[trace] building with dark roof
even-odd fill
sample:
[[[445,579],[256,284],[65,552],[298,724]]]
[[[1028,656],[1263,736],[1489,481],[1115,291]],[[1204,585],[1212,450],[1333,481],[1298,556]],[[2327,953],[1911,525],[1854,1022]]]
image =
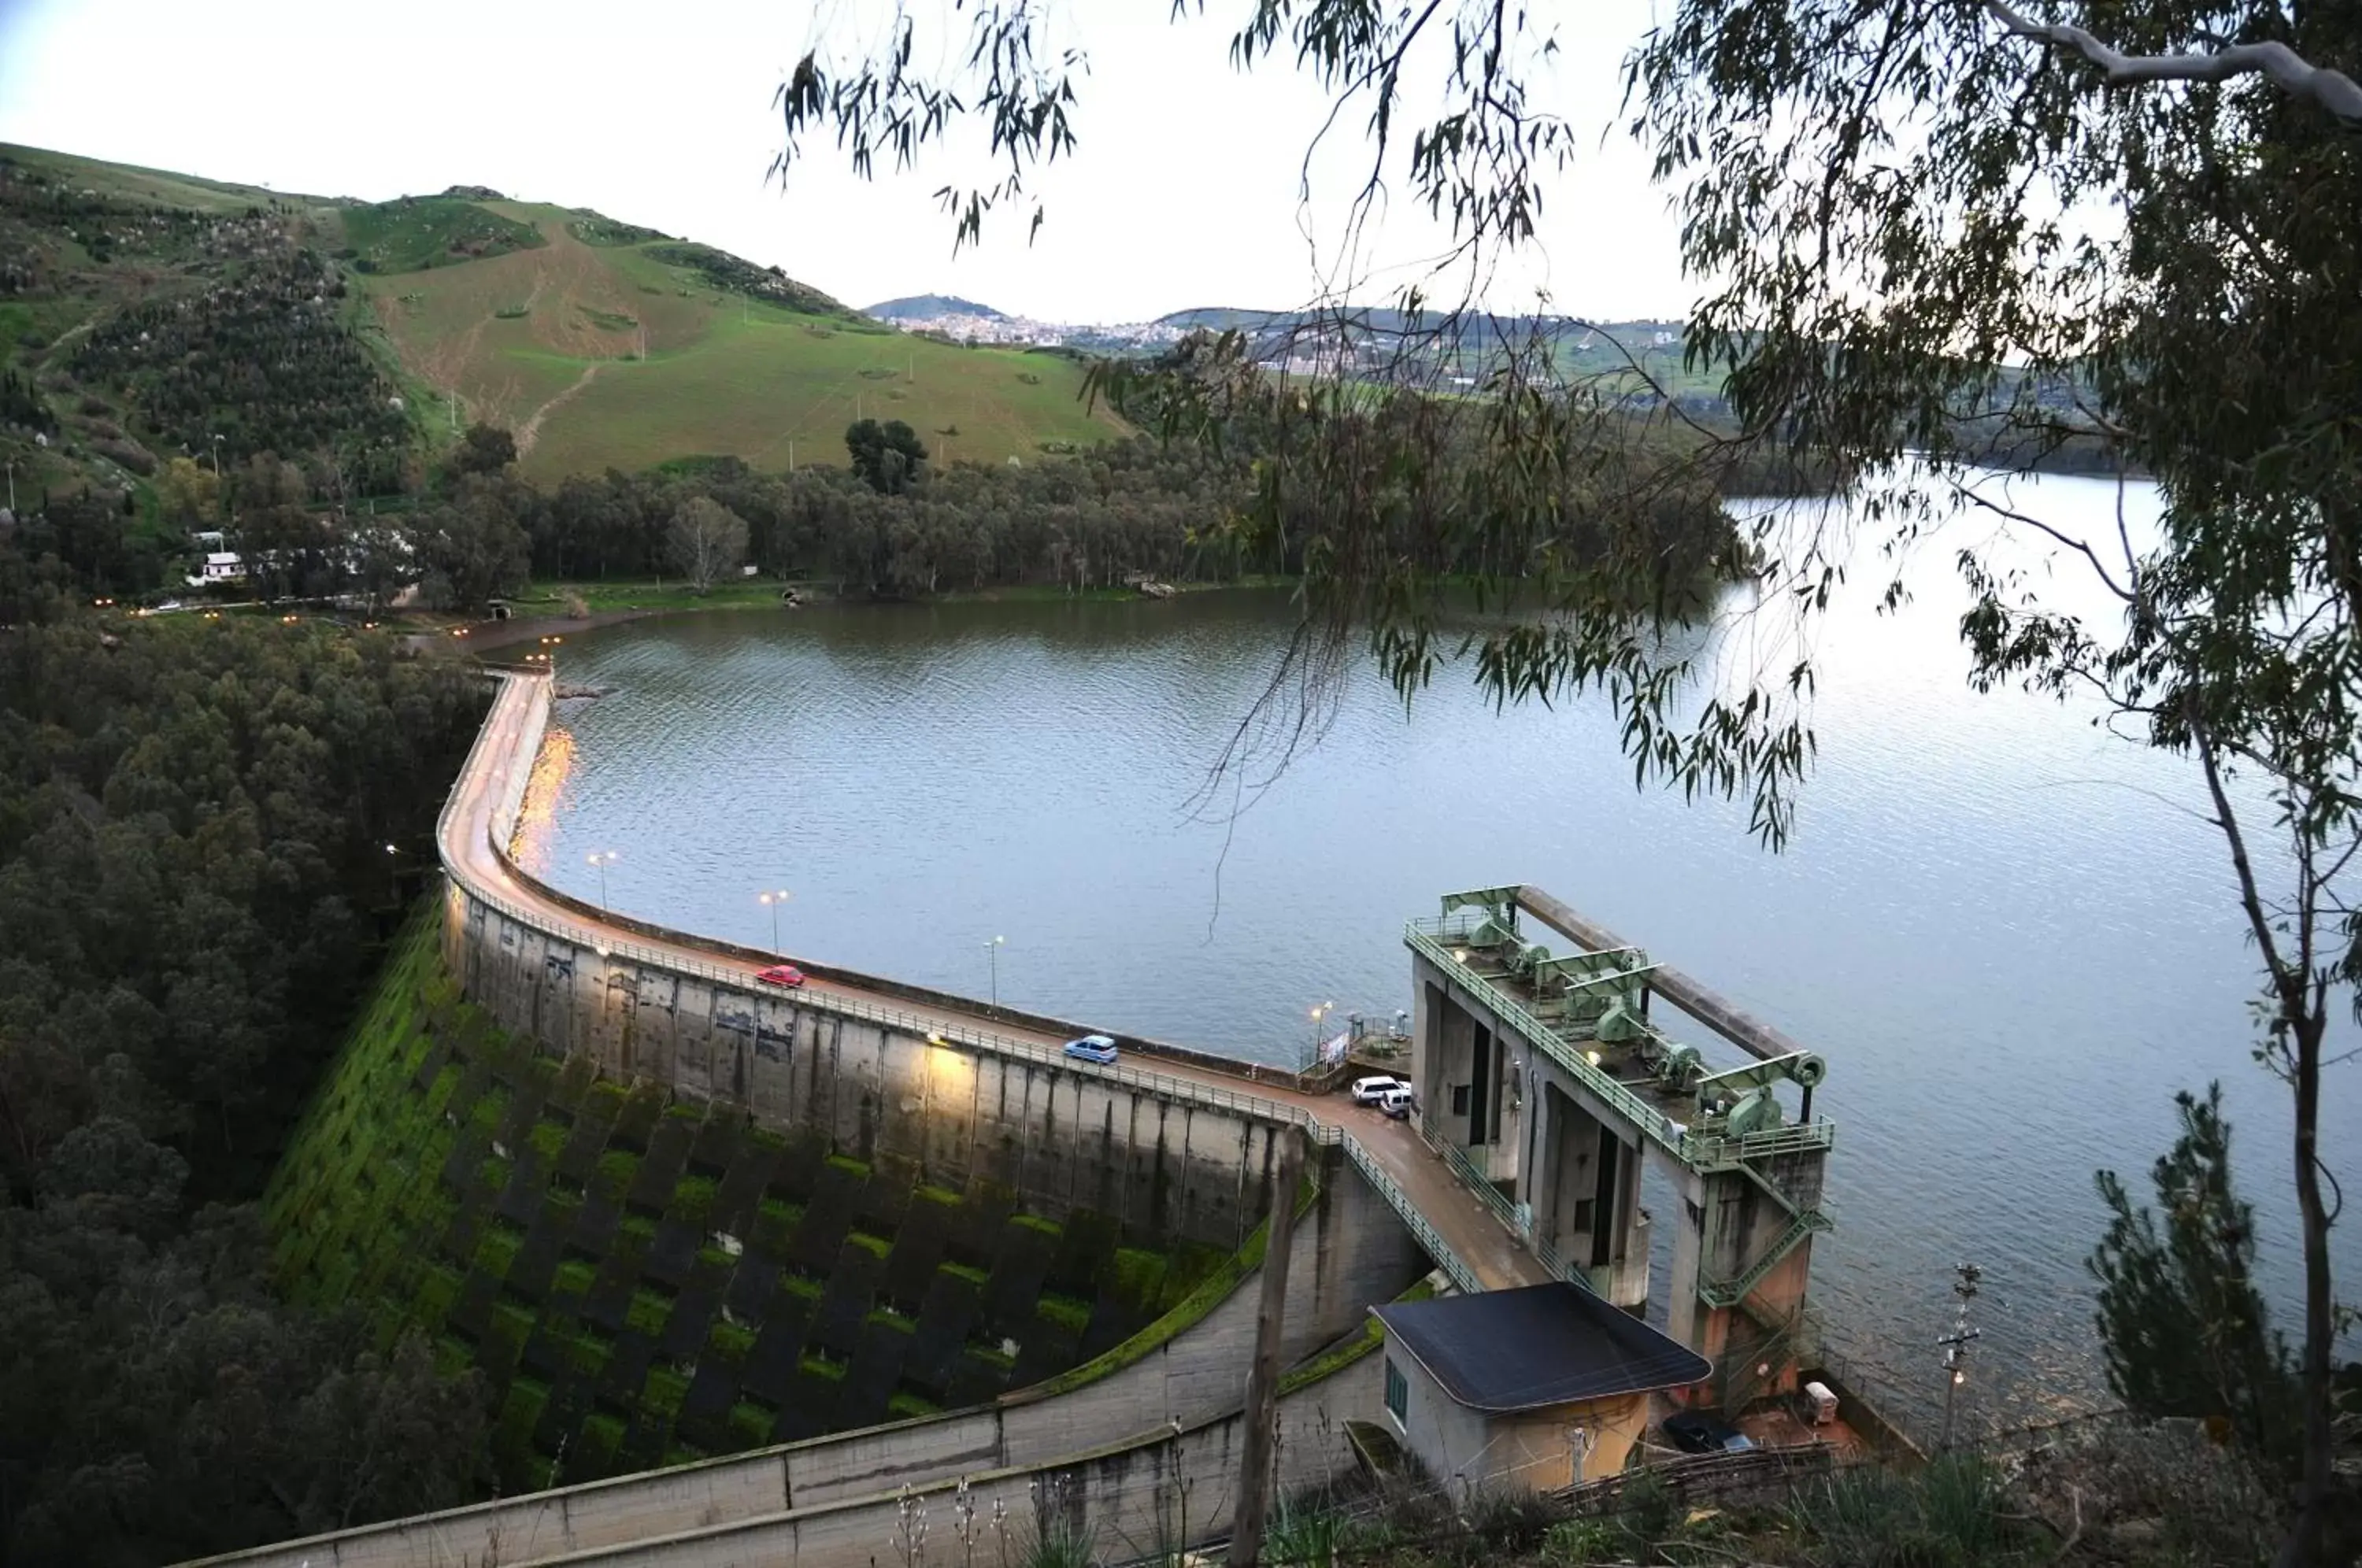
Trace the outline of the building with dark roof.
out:
[[[1431,1474],[1462,1496],[1490,1485],[1547,1490],[1618,1472],[1648,1425],[1651,1395],[1704,1382],[1713,1370],[1704,1357],[1575,1284],[1555,1282],[1516,1289],[1381,1306],[1371,1309],[1385,1328],[1385,1406],[1404,1446]]]

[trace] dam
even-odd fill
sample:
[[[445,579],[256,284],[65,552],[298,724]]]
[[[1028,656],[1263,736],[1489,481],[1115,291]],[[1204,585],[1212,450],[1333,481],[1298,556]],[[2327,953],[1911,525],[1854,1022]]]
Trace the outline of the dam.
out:
[[[1562,1283],[1637,1315],[1648,1302],[1654,1230],[1670,1229],[1672,1305],[1661,1331],[1713,1364],[1745,1360],[1748,1396],[1793,1386],[1813,1238],[1829,1225],[1820,1187],[1834,1133],[1811,1112],[1821,1061],[1537,889],[1505,886],[1445,896],[1439,915],[1407,927],[1416,1007],[1407,1069],[1418,1109],[1399,1122],[1352,1105],[1336,1069],[1296,1074],[1124,1035],[1116,1065],[1079,1063],[1059,1050],[1085,1026],[816,964],[792,991],[755,979],[780,955],[657,926],[562,893],[524,871],[511,851],[554,699],[547,675],[507,674],[439,823],[442,961],[469,1002],[555,1062],[822,1143],[846,1161],[906,1168],[934,1189],[1008,1191],[1034,1213],[1109,1215],[1126,1233],[1236,1252],[1242,1266],[1224,1296],[1150,1328],[1092,1361],[981,1405],[259,1550],[215,1562],[299,1564],[575,1562],[866,1563],[906,1495],[959,1486],[1032,1510],[1053,1477],[1062,1504],[1104,1541],[1219,1539],[1238,1461],[1259,1226],[1276,1202],[1295,1198],[1297,1234],[1286,1275],[1279,1485],[1308,1485],[1352,1464],[1349,1423],[1384,1424],[1394,1408],[1367,1314],[1420,1280],[1459,1297]],[[1661,1227],[1639,1203],[1644,1167],[1672,1178],[1681,1207]],[[1275,1191],[1281,1142],[1307,1148],[1305,1189]],[[1744,1059],[1723,1066],[1671,1032],[1683,1019]],[[1531,939],[1537,923],[1573,944],[1562,955]]]

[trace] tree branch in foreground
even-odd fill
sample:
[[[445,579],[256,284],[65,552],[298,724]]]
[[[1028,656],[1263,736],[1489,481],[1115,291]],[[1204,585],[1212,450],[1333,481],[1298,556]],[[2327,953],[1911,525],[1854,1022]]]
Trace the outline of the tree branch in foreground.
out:
[[[2064,24],[2047,25],[2035,23],[2001,0],[1986,0],[1986,8],[2000,20],[2009,33],[2076,51],[2103,70],[2106,85],[2114,86],[2164,81],[2221,82],[2247,73],[2263,72],[2294,96],[2312,100],[2348,127],[2362,129],[2362,85],[2339,72],[2311,65],[2283,43],[2270,42],[2234,45],[2211,53],[2134,56],[2112,49],[2084,28]]]

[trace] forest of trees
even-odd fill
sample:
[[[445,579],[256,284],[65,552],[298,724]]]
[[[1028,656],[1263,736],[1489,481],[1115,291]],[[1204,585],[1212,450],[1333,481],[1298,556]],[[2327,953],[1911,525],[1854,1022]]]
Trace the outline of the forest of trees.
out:
[[[471,1388],[437,1376],[423,1345],[375,1345],[357,1323],[295,1312],[273,1299],[253,1199],[374,967],[397,901],[431,861],[431,816],[480,717],[483,697],[458,668],[395,658],[391,640],[259,618],[105,618],[67,600],[54,563],[28,564],[0,541],[0,577],[18,582],[21,617],[0,635],[0,1560],[52,1563],[171,1561],[459,1499],[480,1483],[482,1417]]]

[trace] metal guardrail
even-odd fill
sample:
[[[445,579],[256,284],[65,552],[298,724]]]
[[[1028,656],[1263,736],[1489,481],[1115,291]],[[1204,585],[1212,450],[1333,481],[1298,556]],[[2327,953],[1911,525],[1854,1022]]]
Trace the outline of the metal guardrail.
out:
[[[1195,1081],[1116,1066],[1104,1066],[1065,1056],[1060,1050],[962,1025],[955,1017],[926,1015],[888,1008],[833,992],[801,990],[793,995],[793,1005],[887,1025],[918,1037],[1010,1056],[1148,1090],[1165,1098],[1188,1099],[1245,1112],[1264,1120],[1304,1126],[1316,1143],[1334,1143],[1342,1130],[1327,1128],[1306,1109]],[[447,868],[472,897],[531,928],[587,946],[605,959],[620,957],[645,967],[685,974],[755,995],[748,972],[582,928],[541,910],[529,910],[483,887],[464,870],[454,870],[447,861]]]
[[[1534,1042],[1554,1061],[1640,1131],[1678,1157],[1688,1159],[1682,1134],[1667,1115],[1595,1065],[1531,1013],[1522,1003],[1482,976],[1474,974],[1446,947],[1414,923],[1405,932],[1407,944],[1441,968],[1502,1020]]]
[[[1189,1079],[1066,1057],[1057,1049],[963,1025],[955,1015],[932,1016],[883,1007],[837,993],[807,990],[795,996],[799,1006],[888,1025],[919,1036],[1020,1058],[1179,1099],[1214,1105],[1269,1121],[1303,1126],[1314,1143],[1333,1144],[1343,1137],[1342,1128],[1328,1125],[1304,1108]],[[438,819],[437,846],[446,874],[472,897],[525,925],[589,947],[604,958],[620,956],[647,967],[682,973],[750,992],[754,986],[747,972],[585,928],[547,909],[529,909],[487,886],[467,866],[442,853],[462,791],[456,786]],[[488,715],[462,767],[461,780],[474,776],[494,727]],[[497,863],[508,865],[499,822],[486,823],[486,845]],[[527,680],[547,679],[544,675],[505,676],[499,702]]]
[[[1796,1215],[1789,1226],[1754,1263],[1734,1279],[1724,1281],[1701,1281],[1698,1289],[1699,1297],[1715,1308],[1732,1308],[1741,1303],[1806,1236],[1827,1232],[1834,1227],[1829,1216],[1818,1209],[1806,1209]]]
[[[1415,1239],[1463,1294],[1478,1294],[1485,1288],[1473,1270],[1451,1248],[1407,1194],[1354,1138],[1341,1138],[1348,1155],[1376,1191],[1393,1206]]]
[[[1823,1120],[1748,1133],[1737,1138],[1693,1132],[1686,1139],[1695,1163],[1709,1168],[1726,1168],[1755,1160],[1794,1154],[1825,1151],[1833,1145],[1835,1124]]]
[[[1429,1137],[1429,1143],[1441,1151],[1447,1162],[1474,1196],[1489,1209],[1506,1228],[1521,1240],[1525,1239],[1527,1228],[1516,1208],[1463,1150],[1447,1138]]]
[[[1834,1125],[1825,1121],[1786,1126],[1735,1138],[1691,1132],[1610,1075],[1605,1073],[1516,998],[1469,968],[1444,944],[1455,935],[1465,935],[1477,923],[1458,919],[1412,922],[1406,929],[1406,943],[1440,967],[1502,1020],[1539,1045],[1545,1054],[1655,1143],[1686,1163],[1713,1170],[1773,1155],[1825,1150],[1833,1143]]]

